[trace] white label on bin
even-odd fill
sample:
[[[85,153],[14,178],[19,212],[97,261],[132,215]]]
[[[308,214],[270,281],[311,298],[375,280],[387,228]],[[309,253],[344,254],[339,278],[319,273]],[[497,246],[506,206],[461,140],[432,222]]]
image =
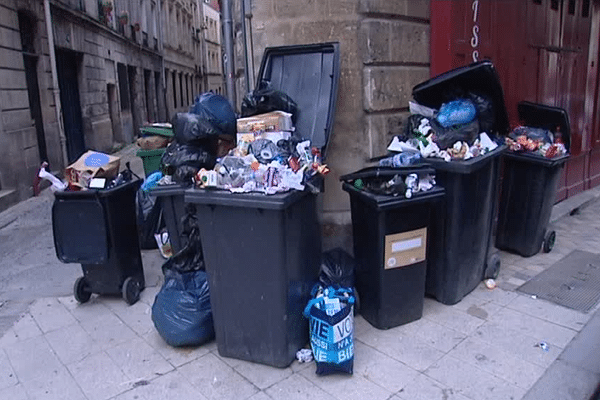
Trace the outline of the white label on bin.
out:
[[[411,231],[400,233],[387,235],[385,238],[385,246],[384,269],[390,269],[402,267],[425,261],[426,257],[427,228],[422,228]]]
[[[423,238],[419,237],[418,238],[407,240],[400,241],[392,243],[392,252],[395,252],[394,253],[413,249],[418,248],[422,246],[422,239]]]

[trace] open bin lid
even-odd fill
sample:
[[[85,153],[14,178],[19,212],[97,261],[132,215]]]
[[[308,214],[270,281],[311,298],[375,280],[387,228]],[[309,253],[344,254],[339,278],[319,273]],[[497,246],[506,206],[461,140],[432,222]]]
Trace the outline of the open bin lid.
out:
[[[320,148],[323,158],[325,158],[330,135],[333,127],[340,69],[340,56],[339,43],[327,43],[274,47],[266,48],[261,64],[257,81],[257,87],[261,87],[263,82],[268,82],[271,88],[285,93],[298,105],[298,113],[295,124],[296,132],[300,137],[310,140],[312,146]]]
[[[505,137],[510,128],[509,121],[504,99],[503,90],[497,73],[491,61],[483,61],[475,63],[446,72],[420,84],[413,88],[413,98],[420,104],[433,108],[438,109],[445,103],[467,95],[471,92],[485,95],[491,99],[495,113],[494,132],[486,132],[490,134],[498,134]]]
[[[509,131],[510,127],[502,87],[497,73],[491,61],[483,61],[457,68],[446,72],[417,85],[413,89],[413,98],[419,103],[428,107],[438,109],[445,103],[466,96],[470,93],[484,95],[493,102],[494,115],[493,132],[486,132],[492,136],[497,135],[504,137]],[[506,150],[506,145],[502,144],[496,149],[484,155],[467,160],[457,160],[449,162],[436,158],[429,158],[425,161],[437,169],[456,173],[469,174],[487,164],[491,159],[500,155]]]

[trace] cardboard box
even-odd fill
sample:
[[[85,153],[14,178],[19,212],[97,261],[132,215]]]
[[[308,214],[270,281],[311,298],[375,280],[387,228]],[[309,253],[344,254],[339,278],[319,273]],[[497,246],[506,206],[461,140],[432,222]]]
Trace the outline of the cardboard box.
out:
[[[281,132],[286,131],[291,133],[294,129],[291,118],[291,114],[280,111],[274,111],[269,113],[243,118],[237,119],[237,132],[240,133],[265,132]]]
[[[102,153],[93,151],[87,151],[76,161],[67,167],[65,172],[70,185],[82,188],[88,188],[91,179],[100,177],[109,178],[113,178],[117,176],[120,166],[120,158]]]

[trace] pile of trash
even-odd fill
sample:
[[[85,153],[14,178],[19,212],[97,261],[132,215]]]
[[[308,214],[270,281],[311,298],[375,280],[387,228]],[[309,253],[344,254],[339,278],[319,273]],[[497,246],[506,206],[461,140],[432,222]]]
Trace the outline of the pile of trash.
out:
[[[546,158],[553,158],[563,156],[568,154],[559,125],[554,132],[543,128],[524,126],[518,126],[506,137],[505,142],[511,151],[518,152],[525,152],[531,154],[536,154]]]
[[[205,93],[198,97],[187,113],[177,113],[172,120],[173,131],[175,139],[167,146],[161,159],[161,163],[164,174],[159,175],[158,185],[176,183],[185,186],[191,186],[198,171],[202,169],[213,169],[216,159],[221,154],[225,154],[233,145],[236,129],[235,125],[236,115],[226,98],[212,93]]]
[[[380,161],[381,166],[391,165],[395,167],[415,164],[422,158],[438,157],[448,162],[458,160],[466,160],[483,155],[497,148],[498,144],[490,138],[489,131],[493,123],[493,115],[491,103],[482,96],[472,95],[468,98],[459,98],[443,104],[438,111],[414,102],[409,102],[411,115],[408,119],[404,134],[394,137],[387,151],[408,153],[393,161],[386,159]]]
[[[294,190],[304,190],[307,183],[317,175],[325,175],[330,171],[323,162],[320,149],[312,146],[310,140],[303,140],[294,135],[293,115],[279,110],[237,120],[237,146],[224,157],[219,158],[212,169],[201,169],[195,176],[196,186],[203,188],[216,188],[225,189],[235,193],[260,192],[266,194],[272,194]]]
[[[397,174],[390,178],[389,177],[376,179],[364,179],[358,178],[352,182],[353,186],[359,190],[364,190],[373,194],[398,196],[410,199],[415,193],[430,191],[436,186],[435,176],[432,174],[423,174],[411,173],[405,176],[401,174]]]

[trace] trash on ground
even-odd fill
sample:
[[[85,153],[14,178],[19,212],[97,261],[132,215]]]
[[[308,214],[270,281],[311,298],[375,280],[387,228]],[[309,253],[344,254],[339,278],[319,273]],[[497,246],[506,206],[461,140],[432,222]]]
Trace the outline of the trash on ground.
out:
[[[165,282],[156,296],[152,308],[152,320],[160,336],[170,345],[175,347],[186,346],[198,346],[214,338],[214,327],[209,292],[209,286],[206,273],[200,270],[185,272],[178,271],[174,269],[165,269]]]
[[[547,343],[543,341],[536,344],[535,347],[538,347],[542,349],[543,351],[548,352],[550,348],[548,344]]]
[[[312,352],[310,349],[301,349],[296,353],[296,357],[299,362],[302,363],[307,363],[313,361],[313,357]]]
[[[327,375],[337,373],[353,374],[354,350],[353,337],[354,327],[354,320],[353,313],[355,300],[352,288],[344,288],[324,287],[317,283],[312,292],[312,298],[308,303],[304,311],[304,316],[309,319],[310,341],[314,359],[317,366],[316,375]]]
[[[496,288],[497,286],[497,285],[494,279],[488,279],[484,282],[486,286],[486,287],[491,290]]]

